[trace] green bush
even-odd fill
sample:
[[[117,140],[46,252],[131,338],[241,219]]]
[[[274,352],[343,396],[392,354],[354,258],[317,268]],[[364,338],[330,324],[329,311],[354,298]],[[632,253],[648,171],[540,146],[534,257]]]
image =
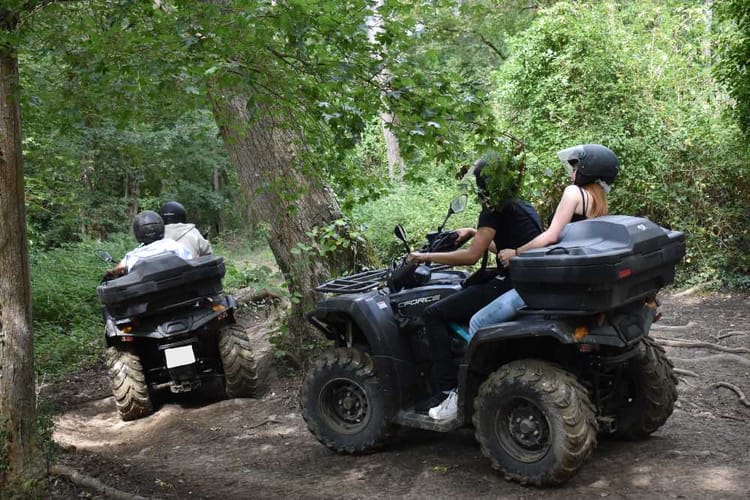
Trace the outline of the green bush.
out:
[[[113,266],[102,261],[96,254],[96,250],[106,250],[116,258],[122,257],[126,251],[136,246],[132,236],[118,235],[106,242],[86,241],[46,251],[36,251],[31,254],[32,316],[35,339],[36,368],[38,373],[53,377],[97,358],[101,352],[103,329],[101,306],[96,295],[96,288],[106,270]]]
[[[438,182],[433,180],[423,184],[413,185],[405,184],[395,189],[392,193],[377,200],[360,205],[353,209],[351,216],[354,222],[364,226],[366,236],[375,249],[379,258],[386,263],[405,252],[403,245],[392,233],[396,224],[400,224],[406,229],[411,249],[418,249],[426,240],[425,235],[429,232],[435,231],[445,218],[452,198],[461,192],[456,182]],[[468,207],[463,213],[452,216],[446,224],[446,230],[462,227],[475,227],[480,207],[478,202],[470,196]]]
[[[701,3],[670,2],[675,9],[655,1],[632,3],[610,1],[585,3],[559,2],[549,9],[541,10],[534,24],[512,41],[512,57],[497,71],[497,114],[510,133],[528,143],[527,191],[545,219],[553,210],[565,181],[554,152],[575,144],[593,142],[607,144],[621,159],[621,173],[610,196],[610,212],[645,216],[662,225],[684,231],[688,237],[688,253],[681,271],[695,280],[750,273],[750,230],[747,223],[747,208],[750,204],[750,171],[747,146],[735,125],[722,111],[728,107],[728,97],[713,83],[707,58],[701,47],[705,39],[705,21]]]

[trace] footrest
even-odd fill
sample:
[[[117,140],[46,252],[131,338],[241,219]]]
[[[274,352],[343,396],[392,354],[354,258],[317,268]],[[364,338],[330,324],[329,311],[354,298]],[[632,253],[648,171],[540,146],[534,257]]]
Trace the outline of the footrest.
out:
[[[449,420],[436,420],[425,414],[410,410],[402,410],[396,415],[395,422],[399,425],[412,428],[416,428],[441,432],[447,432],[455,429],[461,426],[462,422],[458,416]]]

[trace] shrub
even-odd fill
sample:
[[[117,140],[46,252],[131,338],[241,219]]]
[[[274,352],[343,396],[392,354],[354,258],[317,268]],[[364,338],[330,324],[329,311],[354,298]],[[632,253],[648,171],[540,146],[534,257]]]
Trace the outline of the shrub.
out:
[[[117,235],[105,243],[89,240],[46,251],[36,251],[31,254],[32,316],[35,339],[36,368],[38,373],[54,376],[72,369],[84,363],[97,359],[101,351],[101,337],[103,330],[101,306],[96,295],[96,287],[99,283],[105,270],[113,266],[98,259],[96,250],[105,250],[117,258],[123,256],[126,251],[135,245],[135,241],[128,235]]]
[[[396,224],[402,224],[408,234],[411,250],[418,249],[426,240],[425,235],[429,232],[435,231],[445,218],[452,198],[461,192],[456,183],[439,183],[433,180],[426,183],[415,185],[405,184],[395,189],[392,193],[377,200],[360,205],[353,209],[351,216],[355,222],[364,226],[366,236],[383,262],[389,262],[392,258],[406,253],[403,245],[392,233]],[[471,199],[464,213],[453,215],[446,225],[446,229],[464,227],[475,227],[480,207],[475,200]]]

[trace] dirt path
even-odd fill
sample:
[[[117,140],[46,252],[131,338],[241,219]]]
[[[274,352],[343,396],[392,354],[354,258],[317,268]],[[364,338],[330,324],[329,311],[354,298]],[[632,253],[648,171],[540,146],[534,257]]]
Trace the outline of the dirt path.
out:
[[[263,399],[230,400],[211,404],[196,402],[189,404],[167,403],[153,416],[127,424],[118,419],[103,370],[76,374],[79,393],[64,398],[71,406],[56,422],[54,439],[66,449],[59,461],[129,493],[165,498],[266,498],[270,497],[317,498],[403,497],[414,498],[483,497],[542,498],[748,498],[750,494],[750,409],[743,406],[731,389],[710,387],[718,381],[733,383],[750,397],[750,353],[737,354],[748,360],[747,365],[705,348],[667,347],[668,356],[677,359],[676,366],[699,376],[681,375],[678,406],[667,424],[649,439],[641,442],[602,441],[580,473],[562,488],[547,490],[529,489],[503,480],[482,455],[469,428],[442,435],[425,431],[401,430],[393,444],[382,453],[357,457],[337,455],[320,445],[306,429],[297,402],[299,378],[274,379]],[[663,305],[664,317],[651,334],[668,340],[683,339],[717,342],[725,346],[750,348],[750,297],[746,294],[714,294],[706,297],[665,295]],[[53,498],[75,497],[81,492],[61,480],[55,485]]]

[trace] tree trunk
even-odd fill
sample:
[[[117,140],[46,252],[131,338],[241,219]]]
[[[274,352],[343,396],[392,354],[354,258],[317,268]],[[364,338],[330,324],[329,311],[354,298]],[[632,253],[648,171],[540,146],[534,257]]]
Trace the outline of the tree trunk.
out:
[[[214,167],[212,174],[212,179],[213,191],[219,197],[224,187],[224,181],[222,169]],[[214,224],[213,224],[215,233],[214,236],[217,236],[221,234],[224,226],[222,216],[222,211],[220,210],[215,212],[214,218]]]
[[[331,189],[315,175],[304,170],[297,153],[304,147],[301,133],[290,125],[291,120],[287,110],[267,104],[249,104],[248,95],[240,93],[228,96],[214,92],[212,96],[215,116],[231,161],[237,170],[240,183],[247,198],[252,225],[265,224],[268,228],[268,243],[285,278],[292,296],[293,306],[288,328],[299,350],[309,345],[308,328],[302,313],[313,309],[317,297],[314,287],[341,271],[355,269],[358,261],[362,262],[365,256],[356,253],[356,247],[322,255],[298,252],[299,246],[312,247],[315,243],[307,233],[315,227],[323,226],[341,217],[339,205]]]
[[[389,175],[389,179],[392,181],[396,179],[396,174],[399,181],[403,180],[404,172],[404,162],[400,152],[400,145],[398,139],[391,129],[389,125],[398,123],[396,117],[389,113],[381,113],[382,126],[387,152]]]
[[[126,201],[129,220],[133,220],[139,212],[140,182],[136,176],[126,173],[123,182],[124,197]]]
[[[20,122],[17,54],[14,48],[0,44],[0,271],[0,401],[0,491],[42,477],[41,460],[35,440],[36,395],[34,390],[33,347],[31,321],[29,260],[26,228]],[[14,25],[4,24],[0,29],[10,31]],[[0,9],[0,17],[7,22],[7,14]]]
[[[380,117],[382,122],[382,129],[386,146],[389,177],[390,182],[395,180],[402,181],[404,176],[404,162],[401,154],[399,141],[397,137],[391,129],[391,125],[396,125],[398,122],[397,116],[389,112],[385,111],[380,113]],[[377,35],[385,30],[383,27],[384,21],[379,12],[383,5],[383,0],[376,0],[372,8],[373,14],[368,22],[368,38],[370,43],[377,44]],[[376,78],[379,84],[384,87],[388,85],[390,78],[388,70],[384,67]]]

